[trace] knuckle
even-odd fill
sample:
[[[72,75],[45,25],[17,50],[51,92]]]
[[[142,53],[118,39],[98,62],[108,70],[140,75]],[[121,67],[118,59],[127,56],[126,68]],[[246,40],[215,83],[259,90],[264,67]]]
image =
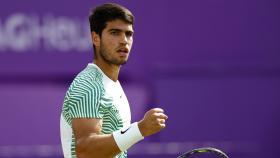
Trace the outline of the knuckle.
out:
[[[154,108],[149,111],[153,112],[156,112],[156,108]]]
[[[154,113],[150,115],[154,118],[157,118],[157,114],[155,113]]]

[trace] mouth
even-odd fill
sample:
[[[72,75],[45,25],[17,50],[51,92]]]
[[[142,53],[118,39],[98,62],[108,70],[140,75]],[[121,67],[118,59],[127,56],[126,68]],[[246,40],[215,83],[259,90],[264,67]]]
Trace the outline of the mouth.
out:
[[[128,48],[124,47],[119,49],[118,48],[117,52],[123,54],[128,54],[129,52]]]

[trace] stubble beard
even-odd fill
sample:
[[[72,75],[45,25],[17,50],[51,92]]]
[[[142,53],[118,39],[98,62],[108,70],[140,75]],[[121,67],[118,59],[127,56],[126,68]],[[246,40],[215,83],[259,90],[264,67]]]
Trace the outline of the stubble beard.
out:
[[[127,59],[122,60],[122,59],[115,58],[109,54],[107,49],[106,48],[102,43],[101,41],[100,50],[100,56],[103,60],[109,64],[111,64],[119,66],[123,65],[127,63]]]

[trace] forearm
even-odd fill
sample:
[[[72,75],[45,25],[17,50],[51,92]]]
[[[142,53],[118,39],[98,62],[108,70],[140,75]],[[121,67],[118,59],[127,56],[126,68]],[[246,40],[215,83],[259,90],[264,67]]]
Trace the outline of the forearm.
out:
[[[82,158],[93,157],[93,156],[98,157],[111,158],[115,156],[122,151],[126,151],[128,149],[133,145],[144,138],[141,133],[138,127],[138,123],[136,122],[127,127],[113,132],[113,134],[108,135],[89,134],[89,136],[85,137],[80,137],[83,139],[80,139],[76,142],[77,146],[76,146],[78,157]]]
[[[115,156],[121,152],[116,143],[114,139],[112,134],[97,134],[93,133],[76,141],[76,152],[78,157],[81,158],[101,158],[99,157],[106,158],[111,158]]]
[[[126,151],[128,149],[134,144],[141,140],[146,136],[152,135],[162,130],[165,126],[165,121],[167,117],[163,112],[163,110],[159,108],[154,108],[145,113],[144,117],[139,123],[135,122],[128,127],[113,132],[113,134],[101,134],[102,124],[102,119],[73,119],[72,123],[76,140],[76,153],[79,158],[111,158],[117,155],[122,151]]]

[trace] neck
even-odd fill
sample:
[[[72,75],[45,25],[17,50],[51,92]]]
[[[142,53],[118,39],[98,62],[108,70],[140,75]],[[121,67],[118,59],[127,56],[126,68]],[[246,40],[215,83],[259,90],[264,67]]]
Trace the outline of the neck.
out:
[[[106,62],[104,62],[94,59],[93,63],[97,65],[103,72],[106,76],[107,76],[112,80],[115,82],[118,80],[118,77],[120,69],[121,66],[119,65],[110,64]]]

